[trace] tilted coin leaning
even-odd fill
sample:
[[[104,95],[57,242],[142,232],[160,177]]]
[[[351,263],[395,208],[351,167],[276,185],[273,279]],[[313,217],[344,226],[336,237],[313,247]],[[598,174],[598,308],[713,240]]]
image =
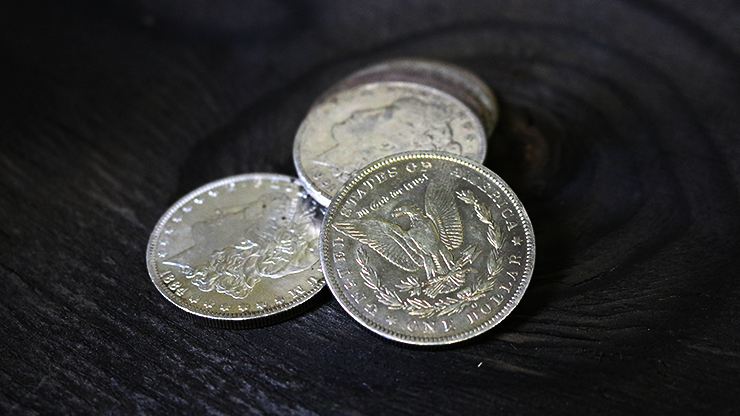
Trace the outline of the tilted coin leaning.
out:
[[[506,317],[519,302],[531,278],[535,257],[535,241],[531,223],[524,208],[509,186],[490,170],[475,162],[443,152],[411,152],[385,158],[363,169],[339,191],[329,207],[324,220],[320,242],[321,260],[328,286],[343,308],[362,325],[385,337],[410,344],[427,345],[447,344],[468,339],[493,327]]]
[[[147,265],[151,279],[164,297],[183,310],[197,316],[227,323],[264,321],[303,304],[325,285],[319,263],[318,242],[322,217],[315,203],[306,197],[305,190],[296,179],[276,174],[246,174],[226,178],[200,187],[178,201],[161,217],[150,238],[147,253]]]
[[[326,207],[339,189],[357,170],[385,156],[412,150],[432,150],[448,152],[480,162],[484,159],[486,150],[486,136],[480,120],[470,108],[454,97],[438,89],[415,83],[394,81],[364,84],[329,95],[311,109],[297,132],[294,147],[294,160],[298,175],[304,183],[310,195]]]

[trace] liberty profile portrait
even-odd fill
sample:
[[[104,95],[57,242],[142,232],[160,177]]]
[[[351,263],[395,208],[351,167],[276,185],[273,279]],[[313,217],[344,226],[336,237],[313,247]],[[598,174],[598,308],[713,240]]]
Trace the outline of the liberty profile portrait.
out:
[[[334,177],[345,182],[356,171],[381,157],[410,150],[437,150],[459,155],[463,152],[461,144],[454,140],[453,130],[449,122],[450,116],[444,106],[426,102],[416,97],[400,97],[386,106],[355,111],[350,116],[331,127],[330,136],[335,145],[315,157],[313,163],[328,168]],[[352,148],[350,159],[348,161],[348,145]]]
[[[193,246],[167,259],[163,264],[175,267],[200,290],[204,292],[216,291],[238,299],[246,298],[260,282],[266,279],[277,279],[307,270],[317,262],[318,239],[317,208],[307,200],[276,194],[273,200],[254,202],[245,207],[218,210],[213,217],[193,224],[191,230]]]

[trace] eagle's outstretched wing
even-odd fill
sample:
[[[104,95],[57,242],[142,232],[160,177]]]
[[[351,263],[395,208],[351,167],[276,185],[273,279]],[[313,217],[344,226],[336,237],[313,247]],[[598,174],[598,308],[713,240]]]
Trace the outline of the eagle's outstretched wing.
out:
[[[454,194],[445,186],[431,182],[426,189],[425,198],[425,208],[426,214],[434,223],[439,233],[441,240],[447,249],[451,250],[459,247],[463,240],[463,230],[461,218],[455,204]]]
[[[409,272],[416,272],[422,264],[420,259],[415,258],[404,239],[405,232],[398,226],[394,224],[377,220],[351,220],[344,222],[338,222],[331,225],[340,232],[367,245],[384,258],[393,264],[402,269]]]

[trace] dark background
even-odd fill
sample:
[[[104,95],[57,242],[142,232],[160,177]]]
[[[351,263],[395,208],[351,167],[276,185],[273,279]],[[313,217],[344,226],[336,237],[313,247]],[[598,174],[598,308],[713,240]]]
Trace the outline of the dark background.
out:
[[[153,414],[586,414],[681,413],[736,414],[740,411],[740,308],[738,279],[740,228],[740,3],[729,1],[662,0],[458,1],[229,1],[225,0],[33,1],[0,4],[0,414],[132,413]],[[529,211],[537,236],[537,261],[531,284],[519,307],[501,325],[467,343],[443,350],[412,349],[378,338],[355,323],[325,289],[313,309],[292,320],[264,328],[241,330],[213,329],[186,319],[154,289],[143,261],[149,232],[169,205],[195,187],[225,176],[247,172],[295,173],[291,156],[293,135],[313,99],[345,74],[381,59],[405,56],[436,58],[464,66],[481,76],[501,99],[502,119],[490,143],[486,164],[511,184]]]

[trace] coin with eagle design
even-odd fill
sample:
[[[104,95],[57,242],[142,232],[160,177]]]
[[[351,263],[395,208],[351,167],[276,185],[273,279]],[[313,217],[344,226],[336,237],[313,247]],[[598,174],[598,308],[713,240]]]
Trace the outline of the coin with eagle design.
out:
[[[320,256],[327,284],[343,308],[362,325],[383,336],[401,342],[420,345],[441,345],[466,340],[491,328],[505,318],[520,301],[532,275],[535,256],[535,244],[532,226],[524,207],[509,186],[489,169],[468,159],[442,152],[408,152],[379,160],[364,168],[340,190],[327,210],[320,240]]]

